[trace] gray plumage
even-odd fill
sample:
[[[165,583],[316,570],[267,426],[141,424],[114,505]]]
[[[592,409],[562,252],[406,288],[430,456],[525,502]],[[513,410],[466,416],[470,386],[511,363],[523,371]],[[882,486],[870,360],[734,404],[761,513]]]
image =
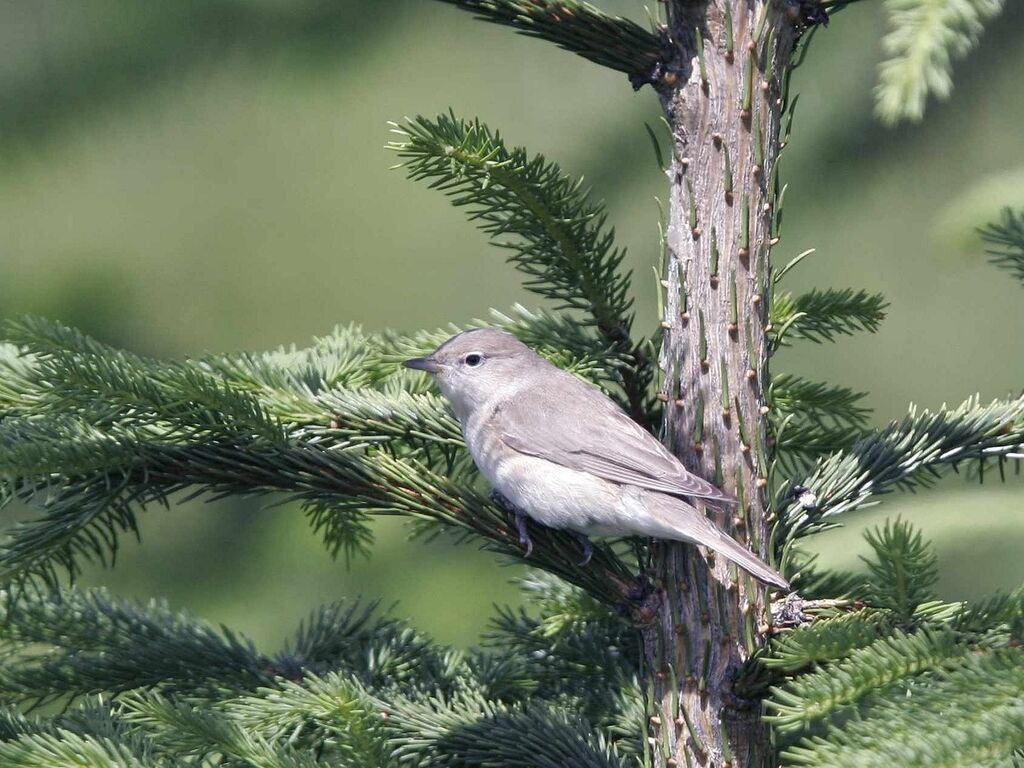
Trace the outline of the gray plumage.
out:
[[[587,535],[640,535],[700,544],[713,549],[767,583],[788,589],[787,581],[679,496],[733,503],[733,499],[713,485],[689,472],[659,441],[632,420],[606,395],[577,377],[549,363],[510,334],[496,329],[478,329],[453,336],[428,357],[406,361],[407,366],[432,373],[459,421],[470,452],[479,470],[511,505],[543,525]]]

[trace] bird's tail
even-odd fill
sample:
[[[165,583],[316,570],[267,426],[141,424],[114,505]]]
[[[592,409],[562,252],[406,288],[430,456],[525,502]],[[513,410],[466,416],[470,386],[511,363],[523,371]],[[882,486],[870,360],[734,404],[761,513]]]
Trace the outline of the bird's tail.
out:
[[[659,524],[660,532],[651,534],[665,538],[693,543],[708,547],[736,564],[761,581],[788,591],[791,587],[786,579],[742,545],[730,537],[702,513],[685,502],[665,495],[647,493],[644,500],[645,506]]]

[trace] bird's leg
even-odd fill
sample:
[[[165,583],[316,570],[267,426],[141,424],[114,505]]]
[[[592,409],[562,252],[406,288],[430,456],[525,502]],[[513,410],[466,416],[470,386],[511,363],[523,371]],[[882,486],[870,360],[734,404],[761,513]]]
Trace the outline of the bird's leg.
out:
[[[528,558],[532,552],[533,545],[528,533],[527,522],[527,515],[516,508],[514,512],[517,530],[519,534],[519,544],[525,548],[524,558]]]
[[[519,535],[519,544],[525,548],[524,558],[528,558],[532,552],[533,547],[532,542],[529,536],[527,525],[527,515],[500,493],[493,489],[491,493],[491,498],[501,505],[507,510],[513,514],[516,528]]]
[[[583,547],[584,559],[579,564],[579,566],[586,566],[590,561],[593,555],[593,544],[585,534],[574,532],[574,535]]]

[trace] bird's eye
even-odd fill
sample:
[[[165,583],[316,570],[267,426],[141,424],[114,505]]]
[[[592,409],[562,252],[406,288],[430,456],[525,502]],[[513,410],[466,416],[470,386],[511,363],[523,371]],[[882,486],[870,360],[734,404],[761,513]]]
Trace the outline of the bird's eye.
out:
[[[483,362],[483,358],[481,354],[477,353],[472,353],[467,355],[464,359],[465,364],[471,367],[477,367]]]

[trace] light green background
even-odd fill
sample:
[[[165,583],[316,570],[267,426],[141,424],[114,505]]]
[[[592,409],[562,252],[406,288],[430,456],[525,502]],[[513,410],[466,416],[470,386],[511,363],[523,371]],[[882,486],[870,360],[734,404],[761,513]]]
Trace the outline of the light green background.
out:
[[[485,316],[489,307],[540,303],[520,288],[517,275],[445,199],[389,169],[387,121],[447,110],[484,120],[508,137],[586,177],[596,197],[606,199],[635,276],[639,330],[653,327],[657,197],[665,191],[643,124],[658,120],[658,105],[649,88],[634,94],[623,77],[430,0],[7,0],[0,8],[0,311],[5,317],[30,312],[57,318],[140,352],[168,356],[300,344],[342,322],[413,330]],[[953,100],[930,108],[927,124],[885,130],[871,118],[871,94],[884,24],[877,2],[864,2],[836,16],[793,81],[801,96],[792,141],[785,153],[786,209],[779,263],[812,246],[818,251],[789,278],[788,287],[849,286],[884,291],[893,304],[881,333],[787,351],[775,362],[778,369],[869,390],[878,424],[903,413],[911,401],[931,408],[978,392],[988,400],[1024,386],[1024,288],[986,264],[972,230],[1010,203],[1024,207],[1023,8],[1011,2],[978,51],[958,69]],[[127,542],[114,572],[90,572],[86,580],[136,596],[166,595],[174,604],[247,632],[268,648],[278,644],[313,605],[351,595],[379,596],[444,641],[470,643],[484,627],[492,603],[516,599],[509,581],[521,571],[467,545],[409,543],[396,521],[382,522],[374,557],[346,567],[326,556],[296,509],[241,502],[146,512],[141,546]],[[960,478],[909,499],[895,496],[818,541],[827,561],[855,568],[862,526],[899,513],[916,522],[939,547],[943,595],[965,598],[1024,582],[1024,482],[976,486]],[[621,1],[600,5],[641,18],[641,3]]]

